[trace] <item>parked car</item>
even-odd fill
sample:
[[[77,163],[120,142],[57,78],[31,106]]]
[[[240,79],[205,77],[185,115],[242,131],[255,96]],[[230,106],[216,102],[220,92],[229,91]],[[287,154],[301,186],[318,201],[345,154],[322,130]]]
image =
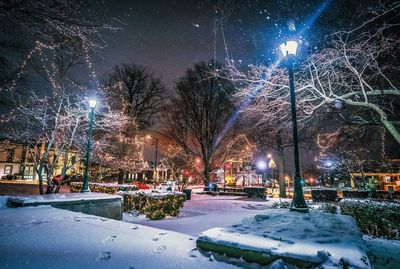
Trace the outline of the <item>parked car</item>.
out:
[[[13,174],[15,175],[5,175],[1,176],[1,179],[6,180],[15,180],[22,179],[22,176],[18,174]]]
[[[62,182],[62,185],[67,184],[65,185],[70,185],[71,182],[83,182],[83,177],[81,175],[77,174],[73,175],[65,175],[65,176]],[[55,176],[52,182],[55,182],[52,184],[58,184],[59,180],[61,179],[61,175],[56,175],[58,176]]]
[[[164,182],[159,185],[158,190],[161,192],[171,192],[175,191],[175,182],[167,181],[168,182]]]
[[[61,179],[61,175],[57,175],[53,177],[52,176],[51,183],[54,185],[58,185],[58,183],[59,183]],[[69,184],[70,182],[71,176],[67,175],[65,175],[62,182],[62,186],[64,184]]]
[[[149,189],[151,188],[147,185],[143,183],[139,182],[133,182],[131,183],[139,188],[137,189]]]

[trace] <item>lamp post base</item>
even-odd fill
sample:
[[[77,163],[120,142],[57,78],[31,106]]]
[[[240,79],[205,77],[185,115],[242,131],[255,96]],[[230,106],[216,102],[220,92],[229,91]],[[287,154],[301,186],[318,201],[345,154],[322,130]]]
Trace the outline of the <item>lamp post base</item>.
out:
[[[90,189],[83,189],[79,192],[84,193],[91,192]]]
[[[307,207],[296,207],[293,206],[289,207],[290,211],[294,211],[298,212],[305,213],[309,212],[309,208]]]
[[[294,189],[293,199],[291,204],[290,209],[292,211],[302,212],[305,213],[309,211],[309,208],[306,203],[304,198],[302,186],[301,180],[302,181],[301,177],[297,176],[296,176],[294,180],[295,184]]]

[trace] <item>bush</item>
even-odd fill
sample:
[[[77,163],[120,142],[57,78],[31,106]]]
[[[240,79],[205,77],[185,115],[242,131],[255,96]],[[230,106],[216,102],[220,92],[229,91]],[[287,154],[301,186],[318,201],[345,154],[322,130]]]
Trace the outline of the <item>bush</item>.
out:
[[[115,194],[120,191],[133,191],[138,190],[137,186],[133,185],[110,184],[105,183],[89,183],[89,189],[93,192],[104,193],[111,194]],[[71,182],[70,188],[70,192],[80,192],[82,188],[83,183],[81,182]]]
[[[364,233],[375,236],[382,236],[391,239],[400,239],[400,203],[379,202],[367,200],[351,200],[345,199],[340,202],[340,207],[342,214],[354,217],[359,227]]]
[[[288,208],[290,207],[290,203],[288,202],[275,202],[272,204],[272,208]]]
[[[333,202],[337,201],[337,190],[335,189],[312,189],[311,192],[313,202]]]
[[[180,192],[168,193],[156,193],[148,191],[136,191],[132,192],[119,192],[118,194],[123,196],[123,210],[128,211],[135,210],[142,214],[145,214],[149,219],[154,220],[162,219],[168,216],[178,216],[181,208],[182,208],[185,200],[185,194]]]
[[[265,189],[266,191],[265,187],[244,187],[244,191],[247,195],[247,197],[261,198],[264,199],[266,198]]]
[[[391,195],[388,191],[380,191],[382,190],[374,191],[359,190],[356,190],[352,191],[343,191],[343,198],[357,198],[359,199],[374,198],[383,200],[400,199],[400,192],[395,192]]]
[[[320,208],[320,210],[327,213],[336,214],[337,210],[337,207],[335,205],[331,204],[323,204]]]

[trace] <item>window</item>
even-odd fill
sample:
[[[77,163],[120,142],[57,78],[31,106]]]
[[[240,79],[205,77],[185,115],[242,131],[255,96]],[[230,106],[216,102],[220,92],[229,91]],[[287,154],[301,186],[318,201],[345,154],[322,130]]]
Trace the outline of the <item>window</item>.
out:
[[[34,167],[32,166],[26,166],[24,172],[24,178],[31,179],[33,179],[34,169]]]
[[[6,161],[9,162],[13,162],[14,156],[14,150],[7,150],[7,154]]]
[[[4,172],[5,175],[11,175],[12,173],[13,166],[11,165],[5,165]]]

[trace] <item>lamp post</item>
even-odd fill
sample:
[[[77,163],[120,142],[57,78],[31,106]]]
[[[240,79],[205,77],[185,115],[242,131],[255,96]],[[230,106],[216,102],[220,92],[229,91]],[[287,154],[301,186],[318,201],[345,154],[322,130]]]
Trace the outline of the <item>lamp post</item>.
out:
[[[154,185],[156,184],[158,177],[157,168],[158,152],[158,138],[156,137],[152,137],[149,135],[147,135],[146,138],[149,139],[153,139],[155,142],[155,155],[154,168],[153,177]]]
[[[295,167],[294,186],[294,192],[290,210],[302,212],[308,212],[308,207],[305,201],[302,188],[300,171],[299,160],[298,138],[297,131],[297,117],[296,113],[295,90],[294,84],[293,63],[293,58],[297,55],[298,42],[294,41],[287,41],[279,46],[279,48],[286,59],[287,60],[287,64],[289,76],[290,95],[291,101],[291,109],[293,138],[294,156]]]
[[[262,184],[264,187],[265,183],[265,172],[267,168],[267,164],[265,160],[261,160],[257,161],[256,165],[259,171],[263,173],[261,173],[262,177]]]
[[[94,118],[94,114],[95,108],[97,105],[97,100],[93,99],[90,99],[89,101],[90,113],[90,117],[89,115],[90,120],[88,134],[87,148],[86,155],[85,171],[84,175],[82,188],[81,191],[82,193],[89,192],[90,192],[88,181],[89,181],[90,167],[90,157],[92,146],[92,134]]]

